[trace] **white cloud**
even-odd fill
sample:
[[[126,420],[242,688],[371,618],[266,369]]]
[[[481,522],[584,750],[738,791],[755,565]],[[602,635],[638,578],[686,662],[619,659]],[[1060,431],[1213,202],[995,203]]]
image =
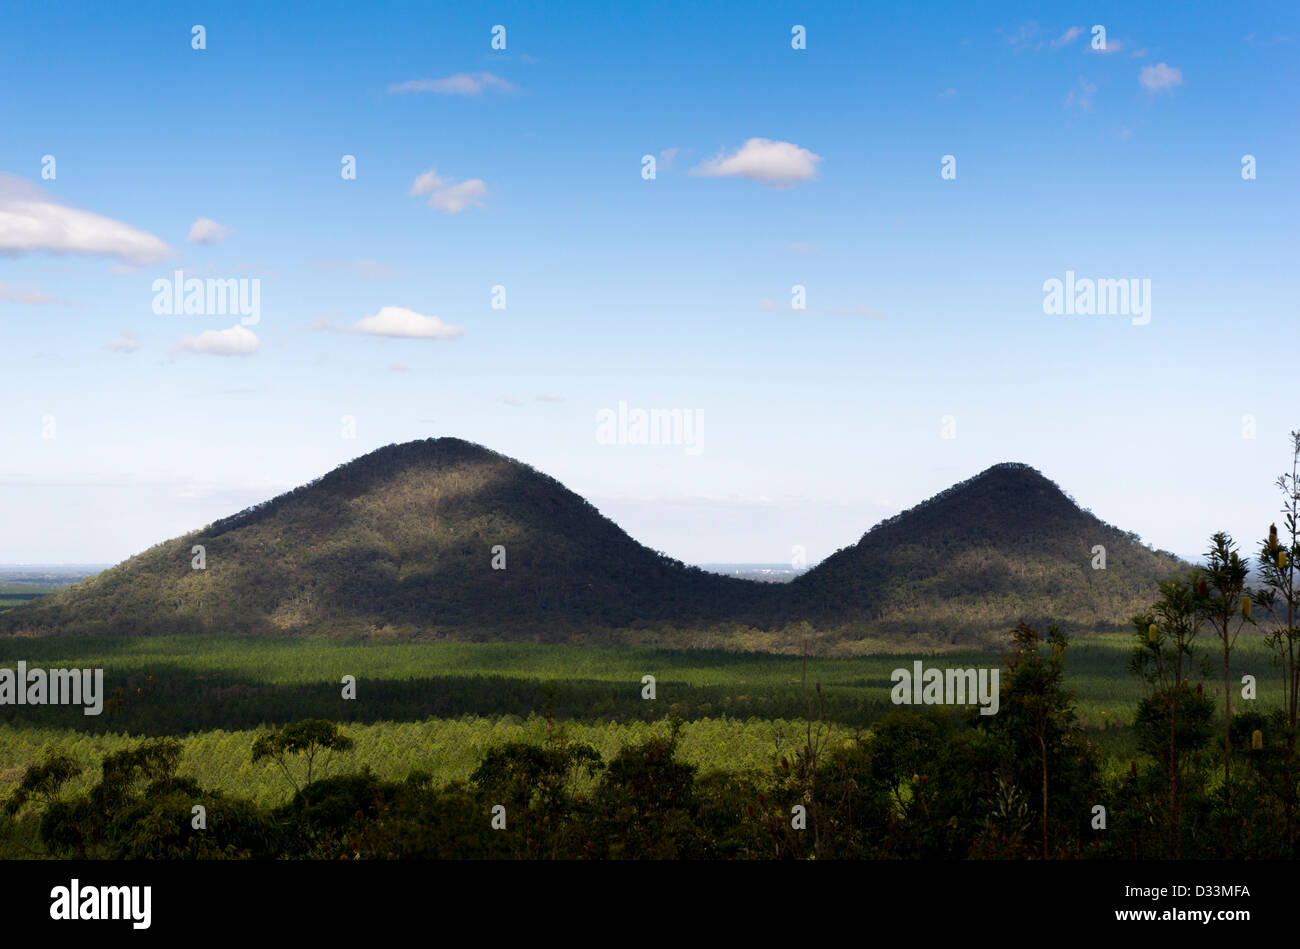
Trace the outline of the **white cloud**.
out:
[[[351,327],[349,331],[379,336],[403,338],[446,339],[458,337],[464,333],[464,327],[446,323],[435,316],[425,316],[403,307],[385,306],[373,315],[365,317]]]
[[[565,397],[558,394],[544,393],[536,396],[537,402],[552,403],[558,403],[566,401]]]
[[[1182,84],[1182,75],[1181,70],[1168,66],[1164,61],[1152,66],[1147,66],[1142,69],[1139,77],[1141,85],[1151,92],[1171,91],[1175,87]]]
[[[791,143],[774,141],[762,138],[751,138],[737,151],[729,156],[719,155],[702,163],[692,170],[691,174],[705,176],[739,176],[774,186],[785,187],[814,178],[817,164],[822,158],[808,150]]]
[[[957,93],[956,89],[952,87],[949,87],[940,93],[938,97],[943,98],[950,98],[955,97]]]
[[[204,331],[197,336],[185,336],[176,344],[175,351],[181,351],[223,356],[240,355],[250,355],[260,350],[260,340],[253,332],[240,325],[236,325],[228,329]]]
[[[1149,52],[1149,48],[1144,47],[1133,51],[1130,56],[1133,58],[1142,58],[1146,56]]]
[[[482,206],[481,200],[487,193],[486,185],[481,179],[473,179],[457,184],[451,179],[443,179],[432,169],[417,176],[410,190],[410,194],[420,196],[429,195],[429,206],[446,213],[458,213],[471,205]]]
[[[1091,52],[1101,54],[1109,54],[1119,52],[1126,48],[1125,43],[1121,40],[1107,38],[1105,48],[1095,48],[1089,43],[1087,49]]]
[[[1079,26],[1073,26],[1068,29],[1057,39],[1053,40],[1049,44],[1051,48],[1057,48],[1074,42],[1083,32],[1083,28]]]
[[[514,88],[510,82],[487,72],[461,73],[442,79],[431,79],[413,80],[390,85],[387,90],[389,94],[398,94],[428,92],[456,95],[476,96],[487,90],[502,92],[511,92]]]
[[[58,203],[44,191],[15,176],[0,174],[0,254],[15,255],[42,251],[59,254],[73,253],[106,256],[134,265],[151,264],[174,256],[175,251],[157,237],[116,220]]]
[[[222,243],[227,236],[231,233],[230,229],[209,218],[200,218],[195,221],[190,230],[187,239],[187,243],[205,245],[216,245]]]
[[[510,396],[503,396],[498,400],[503,403],[512,406],[521,406],[523,403],[517,398]]]
[[[138,335],[131,331],[125,330],[120,333],[118,337],[108,343],[106,348],[110,350],[129,354],[138,350],[141,346]]]

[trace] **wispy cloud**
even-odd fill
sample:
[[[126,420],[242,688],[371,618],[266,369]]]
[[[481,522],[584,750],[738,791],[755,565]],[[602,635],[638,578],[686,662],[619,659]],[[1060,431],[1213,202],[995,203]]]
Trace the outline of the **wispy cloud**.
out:
[[[1072,26],[1056,39],[1051,41],[1049,45],[1054,49],[1073,43],[1083,32],[1082,26]]]
[[[1091,83],[1080,77],[1067,95],[1064,103],[1066,108],[1076,106],[1086,112],[1090,113],[1094,111],[1092,97],[1098,88],[1095,83]]]
[[[174,256],[176,251],[157,237],[120,221],[61,204],[39,188],[16,176],[0,174],[0,254],[18,255],[41,251],[58,254],[83,254],[112,257],[132,265],[152,264]]]
[[[17,287],[0,282],[0,301],[33,305],[42,305],[58,303],[55,297],[50,294],[39,291]]]
[[[106,348],[112,351],[128,354],[133,353],[139,350],[141,346],[138,335],[132,331],[122,330],[118,337],[114,339],[107,344]]]
[[[477,96],[486,91],[492,91],[504,93],[513,91],[514,87],[510,82],[487,72],[474,72],[472,73],[460,73],[441,79],[427,79],[411,80],[390,85],[387,90],[388,94],[424,93],[429,92],[447,95]]]
[[[813,179],[816,175],[816,167],[823,159],[807,149],[792,143],[752,137],[740,148],[730,155],[720,154],[693,168],[690,174],[711,177],[733,176],[746,178],[775,187],[789,187],[799,182]]]
[[[429,206],[445,213],[455,214],[472,205],[482,207],[482,198],[487,194],[486,184],[480,179],[472,179],[456,184],[453,179],[442,179],[435,170],[431,169],[415,178],[409,194],[420,196],[429,195]]]

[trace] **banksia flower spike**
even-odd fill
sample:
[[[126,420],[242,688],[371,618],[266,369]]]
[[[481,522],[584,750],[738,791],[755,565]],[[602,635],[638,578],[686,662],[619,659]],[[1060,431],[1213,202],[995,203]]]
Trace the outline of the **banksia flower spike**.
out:
[[[1277,556],[1277,565],[1279,569],[1286,569],[1288,559],[1286,550],[1279,550]]]
[[[1252,732],[1251,744],[1253,750],[1262,750],[1262,730],[1257,729]]]
[[[1278,538],[1277,529],[1275,524],[1270,524],[1268,544],[1270,548],[1276,548],[1278,544]]]
[[[1157,641],[1157,625],[1153,623],[1149,625],[1148,632],[1148,641],[1153,644]]]
[[[1250,597],[1247,595],[1242,597],[1241,608],[1242,616],[1246,619],[1250,619],[1251,615],[1251,602]]]
[[[1203,578],[1198,582],[1197,589],[1198,596],[1204,597],[1208,596],[1208,587],[1207,583]]]

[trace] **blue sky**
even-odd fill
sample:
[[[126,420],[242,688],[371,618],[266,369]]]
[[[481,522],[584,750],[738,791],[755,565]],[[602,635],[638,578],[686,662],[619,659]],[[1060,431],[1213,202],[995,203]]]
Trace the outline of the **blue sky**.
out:
[[[297,485],[380,445],[436,435],[462,436],[532,464],[590,499],[639,540],[688,561],[785,561],[799,544],[812,562],[855,540],[873,523],[1001,460],[1033,464],[1098,515],[1164,548],[1195,555],[1218,528],[1255,543],[1279,506],[1272,482],[1288,462],[1288,431],[1300,427],[1286,359],[1296,346],[1298,11],[1293,3],[1187,4],[1135,11],[1132,4],[665,4],[614,10],[603,4],[382,5],[134,4],[130,8],[9,2],[0,34],[0,200],[0,445],[0,562],[112,562]],[[1150,319],[1044,314],[1044,282],[1066,276],[1150,280]],[[259,281],[260,318],[155,314],[153,282],[185,276]],[[699,445],[602,444],[596,415],[619,406],[692,412]],[[1105,26],[1107,50],[1091,48],[1093,25]],[[793,25],[806,27],[806,49],[791,48]],[[205,27],[206,49],[192,49],[192,25]],[[793,286],[806,288],[806,309],[791,309]],[[343,155],[355,156],[356,179],[341,177]],[[1242,179],[1242,156],[1255,156],[1256,178]],[[942,156],[955,157],[956,178],[941,178]],[[643,178],[642,155],[656,156],[656,177]],[[505,50],[491,48],[495,25],[505,26]],[[492,308],[492,287],[505,287],[506,308]]]

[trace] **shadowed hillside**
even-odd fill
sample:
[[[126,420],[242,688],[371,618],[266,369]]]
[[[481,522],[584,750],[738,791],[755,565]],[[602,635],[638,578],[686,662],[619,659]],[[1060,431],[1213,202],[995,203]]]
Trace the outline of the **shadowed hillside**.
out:
[[[449,626],[488,630],[508,626],[543,630],[561,623],[596,628],[646,621],[708,622],[750,604],[756,584],[718,576],[683,564],[640,545],[578,495],[526,465],[459,439],[441,438],[388,446],[351,461],[313,482],[188,535],[160,544],[70,589],[0,615],[0,632],[144,634],[219,632],[362,632],[387,625],[433,632]],[[191,549],[203,545],[207,569],[193,570]],[[505,569],[492,569],[495,545],[504,546]]]
[[[1150,602],[1160,581],[1180,570],[1180,562],[1085,512],[1040,473],[1022,464],[1000,464],[873,528],[858,542],[786,585],[732,579],[683,564],[638,544],[581,497],[528,466],[465,441],[445,437],[388,446],[347,463],[314,482],[183,537],[163,543],[66,590],[0,614],[0,634],[367,633],[386,628],[426,636],[564,639],[573,635],[636,626],[789,629],[805,620],[834,638],[921,634],[950,641],[1008,629],[1021,619],[1085,627],[1120,625]],[[1106,546],[1107,570],[1091,569],[1094,545]],[[195,546],[204,547],[206,569],[192,568]]]
[[[1004,462],[876,525],[854,545],[839,551],[789,585],[786,609],[817,624],[847,624],[881,634],[943,631],[960,635],[1009,628],[1022,618],[1034,625],[1058,622],[1063,628],[1113,625],[1127,629],[1129,617],[1147,607],[1159,582],[1189,567],[1179,557],[1143,546],[1138,536],[1107,524],[1081,508],[1054,483],[1028,465]],[[1093,569],[1094,546],[1105,547],[1106,569]]]

